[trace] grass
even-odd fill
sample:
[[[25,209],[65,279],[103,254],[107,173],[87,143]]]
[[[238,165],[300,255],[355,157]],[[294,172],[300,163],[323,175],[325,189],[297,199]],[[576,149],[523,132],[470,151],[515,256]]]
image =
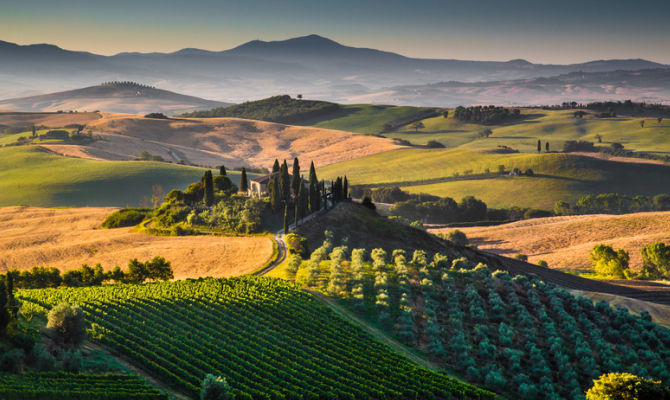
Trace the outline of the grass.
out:
[[[200,168],[167,163],[139,161],[96,161],[59,156],[35,146],[19,146],[0,149],[0,206],[25,205],[47,207],[70,206],[135,206],[152,197],[152,185],[160,185],[165,193],[172,189],[184,189],[187,185],[200,179],[205,170]],[[239,172],[230,172],[229,177],[239,185]]]
[[[204,235],[198,236],[158,236],[136,233],[133,228],[101,229],[101,223],[115,208],[82,208],[52,209],[25,207],[6,207],[0,209],[0,249],[11,250],[0,252],[0,273],[15,268],[22,270],[41,265],[59,268],[63,271],[78,268],[85,263],[92,266],[100,262],[105,269],[110,269],[117,265],[124,268],[130,259],[148,260],[156,256],[161,256],[171,262],[176,279],[197,278],[203,276],[233,276],[251,273],[266,263],[273,253],[273,240],[265,236],[239,237],[228,237]]]
[[[459,199],[467,195],[473,195],[485,201],[491,207],[502,207],[519,206],[551,209],[557,200],[575,201],[583,195],[616,192],[628,195],[670,193],[670,182],[667,178],[670,167],[656,164],[638,164],[608,161],[593,158],[559,153],[539,154],[494,154],[456,148],[458,149],[399,149],[326,166],[318,170],[319,177],[329,179],[346,174],[350,183],[356,185],[397,185],[411,192],[427,193]],[[523,171],[530,169],[534,170],[535,177],[513,177],[495,175],[499,165],[504,165],[506,172],[516,167]],[[472,174],[484,174],[487,170],[491,173],[485,177],[466,176],[468,171]]]
[[[524,118],[519,121],[501,125],[486,126],[474,124],[462,123],[451,116],[446,119],[440,116],[422,120],[425,128],[417,132],[408,125],[384,136],[407,140],[414,144],[424,145],[431,140],[437,141],[448,147],[458,147],[470,149],[491,149],[501,145],[506,145],[522,152],[533,153],[537,152],[537,139],[541,140],[544,152],[544,143],[549,142],[551,150],[561,150],[566,140],[584,140],[598,143],[597,135],[601,135],[602,141],[601,146],[607,146],[615,142],[623,144],[626,149],[662,153],[670,153],[670,121],[666,120],[659,124],[655,118],[644,118],[645,126],[641,127],[640,122],[643,118],[622,117],[610,118],[598,118],[589,114],[580,119],[575,119],[572,110],[548,110],[522,109],[521,113]],[[494,133],[488,138],[480,138],[480,132],[488,128]]]
[[[392,123],[410,118],[418,114],[426,112],[427,108],[404,106],[390,106],[359,104],[354,105],[341,105],[341,109],[337,112],[329,114],[323,117],[304,121],[299,125],[310,125],[321,128],[334,129],[367,134],[378,134],[382,132],[383,128],[386,123]]]

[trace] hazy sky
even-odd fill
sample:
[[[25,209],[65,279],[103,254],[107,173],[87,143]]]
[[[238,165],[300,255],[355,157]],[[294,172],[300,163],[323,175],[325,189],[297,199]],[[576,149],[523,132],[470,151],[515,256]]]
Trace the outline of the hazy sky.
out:
[[[451,1],[447,0],[340,0],[336,1],[302,0],[190,0],[66,0],[0,0],[0,39],[21,44],[50,43],[69,49],[111,54],[127,51],[172,51],[187,47],[224,50],[253,39],[276,40],[316,33],[350,46],[376,48],[415,57],[484,60],[506,60],[520,58],[543,63],[567,63],[608,58],[644,58],[670,64],[670,0],[559,0],[554,1],[506,0]]]

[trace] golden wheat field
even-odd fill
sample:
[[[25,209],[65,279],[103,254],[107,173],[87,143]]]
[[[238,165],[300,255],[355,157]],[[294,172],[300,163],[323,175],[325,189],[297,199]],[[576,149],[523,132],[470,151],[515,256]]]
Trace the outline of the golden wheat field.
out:
[[[171,261],[176,279],[193,278],[205,276],[233,276],[249,273],[263,265],[272,256],[273,246],[271,239],[264,237],[217,237],[211,236],[163,237],[131,232],[131,228],[101,229],[99,224],[116,208],[80,208],[56,209],[25,207],[0,207],[0,273],[15,268],[22,270],[38,265],[51,266],[64,270],[76,268],[85,263],[91,265],[101,263],[106,270],[118,265],[125,269],[129,259],[147,260],[159,255]]]
[[[657,241],[670,242],[670,212],[648,212],[625,215],[590,215],[555,217],[526,220],[498,226],[482,227],[460,228],[474,244],[483,250],[501,255],[510,256],[520,253],[528,255],[530,263],[535,263],[539,260],[546,260],[551,268],[568,269],[576,269],[591,266],[589,255],[594,246],[601,243],[610,245],[617,249],[622,248],[629,252],[631,269],[638,269],[641,264],[640,248]],[[430,232],[445,232],[452,229],[434,229]]]

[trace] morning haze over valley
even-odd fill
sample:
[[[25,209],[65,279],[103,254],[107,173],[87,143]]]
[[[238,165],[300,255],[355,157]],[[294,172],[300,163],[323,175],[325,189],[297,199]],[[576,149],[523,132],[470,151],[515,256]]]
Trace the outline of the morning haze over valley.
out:
[[[0,2],[0,400],[54,399],[435,400],[657,400],[670,399],[670,47],[670,5],[660,1],[479,2],[346,0],[329,3],[302,1],[48,1]]]

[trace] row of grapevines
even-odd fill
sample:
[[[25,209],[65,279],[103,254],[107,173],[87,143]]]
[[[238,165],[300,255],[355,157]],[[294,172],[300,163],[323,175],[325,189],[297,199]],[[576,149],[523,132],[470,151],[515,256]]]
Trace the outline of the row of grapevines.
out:
[[[53,400],[78,399],[87,400],[91,399],[108,400],[153,400],[168,399],[167,395],[151,387],[140,377],[135,375],[113,374],[102,375],[65,373],[66,372],[32,372],[20,375],[0,375],[0,398],[4,400]]]
[[[195,396],[202,378],[210,373],[227,377],[236,397],[242,399],[403,399],[493,398],[492,394],[410,363],[358,327],[340,318],[328,307],[290,283],[274,279],[249,276],[229,279],[210,279],[90,288],[23,290],[18,295],[21,301],[34,303],[47,308],[62,302],[80,305],[92,325],[91,331],[94,338],[132,359],[138,365],[176,388]]]

